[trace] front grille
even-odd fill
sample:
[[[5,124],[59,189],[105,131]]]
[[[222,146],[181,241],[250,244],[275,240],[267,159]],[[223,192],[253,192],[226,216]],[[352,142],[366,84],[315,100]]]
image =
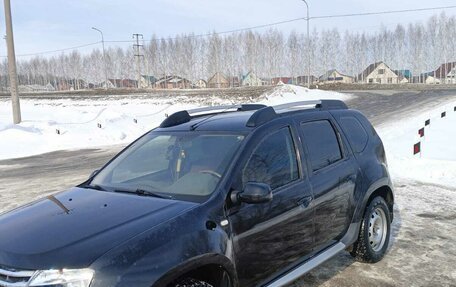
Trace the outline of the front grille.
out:
[[[19,270],[14,269],[1,266],[0,267],[0,287],[26,287],[32,276],[34,275],[35,271],[31,271]]]

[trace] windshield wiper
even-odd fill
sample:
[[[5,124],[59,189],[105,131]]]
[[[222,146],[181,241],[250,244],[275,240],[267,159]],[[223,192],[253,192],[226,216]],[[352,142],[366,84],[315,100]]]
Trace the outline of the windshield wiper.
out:
[[[114,192],[124,193],[128,193],[135,194],[142,196],[148,196],[160,198],[169,199],[173,199],[173,197],[169,195],[164,195],[151,191],[150,191],[143,189],[139,188],[135,190],[119,189],[115,189]]]

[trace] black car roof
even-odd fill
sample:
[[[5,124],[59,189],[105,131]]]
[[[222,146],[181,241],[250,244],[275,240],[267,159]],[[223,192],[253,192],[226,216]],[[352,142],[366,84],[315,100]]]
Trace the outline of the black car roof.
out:
[[[155,130],[157,131],[187,131],[191,130],[202,131],[242,131],[249,131],[253,129],[253,127],[247,127],[246,123],[255,111],[247,111],[245,112],[232,112],[212,114],[201,116],[196,117],[187,122],[180,124],[164,128],[160,127]]]
[[[186,110],[174,113],[164,120],[160,126],[156,131],[187,131],[191,130],[200,131],[231,131],[246,132],[250,131],[256,127],[278,118],[288,115],[303,112],[340,109],[348,109],[346,105],[342,101],[336,100],[319,100],[317,101],[310,101],[289,103],[272,107],[261,105],[252,104],[214,107],[201,108],[193,110]]]

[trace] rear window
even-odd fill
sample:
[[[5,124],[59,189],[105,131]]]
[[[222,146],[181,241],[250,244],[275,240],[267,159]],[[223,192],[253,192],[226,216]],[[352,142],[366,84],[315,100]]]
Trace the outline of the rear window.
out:
[[[358,153],[363,152],[368,142],[368,135],[366,131],[362,125],[357,118],[353,117],[340,117],[340,124],[346,135],[354,152]]]
[[[332,164],[338,161],[342,158],[341,150],[337,136],[330,122],[326,120],[311,122],[301,124],[302,131],[304,136],[303,142],[307,147],[309,154],[310,163],[313,171],[316,171]]]

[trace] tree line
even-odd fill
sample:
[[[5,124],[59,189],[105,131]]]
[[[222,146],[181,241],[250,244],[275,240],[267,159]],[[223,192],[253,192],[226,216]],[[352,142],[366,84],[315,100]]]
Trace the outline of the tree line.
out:
[[[263,32],[247,31],[224,35],[214,33],[206,37],[190,34],[185,34],[166,39],[153,39],[142,47],[141,53],[145,56],[140,58],[140,73],[160,78],[166,75],[177,75],[192,81],[209,78],[217,72],[230,76],[239,76],[251,71],[261,78],[286,77],[295,77],[307,75],[307,54],[310,50],[311,74],[318,76],[331,69],[336,69],[345,74],[354,76],[362,72],[370,64],[382,60],[394,69],[409,69],[415,75],[434,70],[443,63],[456,61],[456,17],[442,13],[431,17],[424,22],[411,23],[406,25],[399,24],[391,29],[385,26],[372,32],[340,31],[336,28],[330,29],[319,29],[318,22],[311,22],[314,27],[309,39],[306,34],[293,31],[288,33],[273,28]],[[78,80],[95,84],[105,81],[103,55],[100,48],[95,48],[91,52],[83,54],[77,50],[48,57],[38,56],[18,60],[19,81],[21,85],[54,85],[62,81],[70,81],[75,89],[81,88]],[[133,48],[113,47],[106,48],[106,63],[109,79],[136,79],[137,71]],[[3,59],[0,65],[0,85],[4,88],[8,86],[7,73],[7,60]]]

